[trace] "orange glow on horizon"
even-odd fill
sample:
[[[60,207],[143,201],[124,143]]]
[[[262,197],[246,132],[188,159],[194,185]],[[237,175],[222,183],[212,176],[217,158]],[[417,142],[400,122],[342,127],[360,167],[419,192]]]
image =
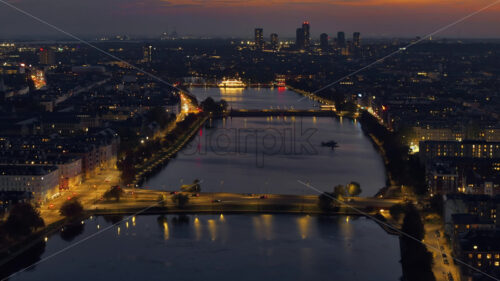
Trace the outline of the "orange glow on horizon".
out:
[[[384,6],[388,5],[395,6],[409,6],[413,7],[430,5],[435,6],[447,6],[454,7],[458,6],[467,7],[475,7],[480,8],[485,6],[494,2],[489,0],[461,1],[463,0],[378,0],[353,0],[349,1],[341,0],[319,0],[308,2],[310,1],[298,0],[229,0],[216,0],[204,2],[197,0],[161,0],[167,6],[175,6],[179,5],[197,7],[195,6],[214,7],[253,7],[257,6],[261,7],[280,6],[295,6],[299,5],[308,6],[317,6],[321,5],[334,6]]]

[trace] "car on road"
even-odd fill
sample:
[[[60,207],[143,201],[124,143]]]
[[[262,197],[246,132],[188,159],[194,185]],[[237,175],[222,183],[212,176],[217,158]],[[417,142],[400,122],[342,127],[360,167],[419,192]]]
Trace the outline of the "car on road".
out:
[[[192,194],[192,197],[198,197],[201,195],[199,193],[196,193]]]
[[[260,199],[266,199],[269,197],[267,195],[264,195],[260,196]]]
[[[55,205],[53,204],[49,204],[48,209],[54,209],[55,207]]]
[[[212,203],[218,203],[223,202],[219,199],[216,199],[212,200]]]
[[[178,194],[178,192],[177,191],[173,191],[169,193],[172,195]]]
[[[453,281],[454,279],[452,274],[450,273],[452,272],[448,272],[448,279],[449,281]]]

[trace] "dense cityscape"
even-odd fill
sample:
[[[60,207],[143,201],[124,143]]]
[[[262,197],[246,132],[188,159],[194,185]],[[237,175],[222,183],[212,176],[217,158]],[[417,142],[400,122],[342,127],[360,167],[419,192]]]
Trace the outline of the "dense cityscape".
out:
[[[125,35],[98,38],[88,41],[2,41],[0,48],[0,278],[37,281],[37,265],[54,251],[49,244],[56,234],[69,243],[92,225],[97,233],[111,226],[119,237],[141,216],[154,216],[166,241],[175,236],[175,228],[185,223],[197,225],[203,214],[213,215],[206,226],[213,241],[225,229],[214,226],[242,213],[281,216],[288,212],[294,216],[340,218],[347,223],[359,217],[369,218],[385,235],[397,238],[395,271],[397,280],[497,280],[500,276],[500,223],[496,215],[500,205],[500,40],[450,39],[435,36],[391,39],[363,38],[363,30],[349,34],[340,30],[331,35],[314,29],[314,22],[304,21],[289,29],[295,31],[295,38],[281,37],[269,27],[258,27],[239,38],[194,38],[168,31],[153,39],[132,38]],[[228,177],[212,181],[197,172],[205,168],[207,175],[217,173],[203,159],[202,149],[223,149],[216,162],[230,162],[233,167],[254,150],[231,153],[232,144],[217,144],[209,148],[202,138],[239,123],[237,130],[248,129],[247,122],[261,122],[259,129],[269,136],[272,126],[287,126],[297,120],[320,130],[322,140],[312,144],[311,153],[293,155],[282,148],[270,147],[265,137],[255,139],[256,151],[262,145],[263,160],[244,168],[222,171]],[[373,153],[383,172],[380,187],[370,173],[367,180],[350,175],[348,183],[327,172],[322,174],[329,186],[317,186],[300,157],[339,157],[345,150],[366,151],[343,139],[342,130],[328,135],[320,122],[333,122],[327,128],[349,126]],[[285,176],[274,183],[263,176],[264,170],[273,169],[276,178],[287,168],[273,165],[287,160],[295,163],[297,192],[287,192]],[[193,150],[197,161],[178,169],[189,173],[190,178],[174,179],[162,175],[189,160],[186,150]],[[364,166],[343,162],[354,175],[366,173]],[[245,187],[254,175],[262,175],[261,187]],[[300,220],[298,228],[304,240],[309,226]],[[311,166],[322,171],[335,164],[319,162]],[[229,187],[233,176],[243,183],[241,189]],[[104,217],[105,223],[93,225],[97,217]],[[384,280],[393,278],[373,275],[373,279]],[[337,280],[355,280],[351,274]],[[295,278],[308,280],[308,275]]]

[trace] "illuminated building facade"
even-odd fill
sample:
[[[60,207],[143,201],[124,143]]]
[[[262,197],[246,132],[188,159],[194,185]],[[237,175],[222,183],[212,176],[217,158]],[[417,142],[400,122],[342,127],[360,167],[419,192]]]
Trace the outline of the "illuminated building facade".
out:
[[[472,141],[465,141],[461,142],[457,141],[424,141],[420,143],[420,151],[422,159],[432,159],[438,157],[449,157],[472,158],[487,158],[491,159],[496,158],[500,158],[500,142]]]
[[[310,23],[308,21],[304,21],[302,25],[302,30],[304,34],[304,49],[309,49],[311,45],[310,27]]]
[[[275,50],[279,48],[279,41],[278,34],[274,33],[273,32],[270,36],[270,40],[272,48]]]
[[[143,62],[148,63],[148,62],[152,62],[152,53],[153,47],[151,45],[143,47]]]
[[[359,48],[361,46],[360,37],[360,32],[354,32],[353,35],[353,45],[355,48]]]
[[[40,64],[45,65],[55,65],[55,54],[53,50],[49,49],[40,48],[39,55],[39,60]]]
[[[263,29],[261,28],[256,28],[254,32],[255,40],[254,38],[256,48],[259,49],[263,49],[265,44],[263,33]]]
[[[37,166],[27,165],[23,166],[19,165],[0,165],[0,170],[2,171],[0,174],[0,191],[8,192],[10,191],[31,193],[31,196],[37,201],[44,201],[50,199],[59,193],[59,188],[60,170],[55,166]]]

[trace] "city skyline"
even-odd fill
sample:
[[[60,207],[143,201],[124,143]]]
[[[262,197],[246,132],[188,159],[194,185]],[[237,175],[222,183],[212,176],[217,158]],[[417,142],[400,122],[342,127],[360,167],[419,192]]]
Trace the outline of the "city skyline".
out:
[[[68,1],[0,0],[0,280],[112,280],[221,280],[302,280],[473,281],[500,280],[500,131],[500,0],[271,0],[144,0]]]
[[[64,4],[59,4],[48,2],[41,3],[31,0],[16,0],[9,3],[50,23],[78,36],[112,36],[118,34],[125,34],[137,37],[157,38],[161,33],[176,31],[180,35],[251,38],[254,27],[264,27],[264,37],[276,32],[282,38],[295,38],[295,26],[305,20],[311,22],[311,38],[318,39],[321,33],[333,34],[341,30],[351,35],[355,31],[363,32],[365,38],[388,37],[409,37],[422,36],[494,2],[482,0],[471,3],[455,0],[445,0],[436,4],[429,1],[387,0],[319,1],[312,2],[279,0],[264,2],[259,0],[245,1],[207,1],[180,0],[168,1],[155,0],[139,1],[108,1],[104,2],[90,1],[80,2],[70,1]],[[0,11],[1,25],[0,38],[60,38],[64,36],[56,31],[12,9],[4,3],[0,3],[2,7]],[[500,32],[495,28],[500,22],[497,16],[500,11],[499,6],[493,6],[482,13],[438,34],[438,37],[461,38],[500,38]]]

